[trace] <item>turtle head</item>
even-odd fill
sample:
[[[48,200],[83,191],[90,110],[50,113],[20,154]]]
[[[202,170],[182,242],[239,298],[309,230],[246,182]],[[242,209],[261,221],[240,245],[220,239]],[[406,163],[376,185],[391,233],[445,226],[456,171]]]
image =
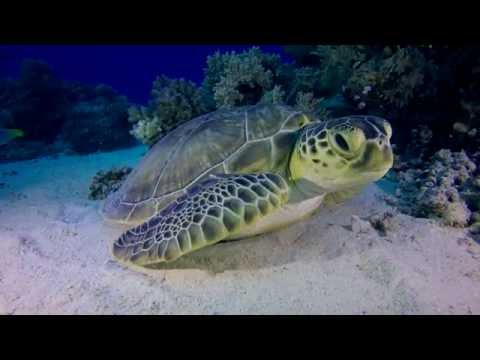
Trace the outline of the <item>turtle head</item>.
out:
[[[289,166],[291,175],[293,180],[313,184],[323,192],[331,192],[344,190],[364,185],[382,178],[393,165],[393,155],[390,140],[392,133],[391,125],[384,119],[372,116],[349,116],[311,124],[302,129],[291,158]]]

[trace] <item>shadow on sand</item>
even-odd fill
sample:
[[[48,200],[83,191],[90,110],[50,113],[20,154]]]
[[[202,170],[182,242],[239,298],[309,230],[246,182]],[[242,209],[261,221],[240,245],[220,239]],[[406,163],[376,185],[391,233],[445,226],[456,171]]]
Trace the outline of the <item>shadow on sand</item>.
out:
[[[300,261],[304,262],[315,261],[319,259],[327,261],[351,252],[359,252],[373,245],[361,237],[356,237],[352,232],[348,223],[351,215],[349,209],[333,214],[320,214],[311,219],[275,232],[241,240],[222,242],[186,255],[170,263],[162,263],[150,266],[148,270],[169,270],[192,269],[206,271],[213,274],[231,270],[250,270],[281,266]]]

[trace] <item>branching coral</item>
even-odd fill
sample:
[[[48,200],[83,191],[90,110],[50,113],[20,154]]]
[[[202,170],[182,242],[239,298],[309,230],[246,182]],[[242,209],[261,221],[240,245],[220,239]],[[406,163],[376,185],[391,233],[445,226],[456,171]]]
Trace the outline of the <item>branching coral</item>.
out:
[[[382,104],[389,105],[399,109],[406,107],[414,99],[420,99],[434,95],[435,88],[432,84],[436,68],[432,62],[427,60],[423,54],[419,49],[411,47],[398,47],[395,52],[389,47],[387,52],[380,53],[364,62],[353,72],[346,85],[351,97],[358,102],[362,101],[367,104],[373,104],[377,105]]]
[[[283,69],[285,73],[290,73],[284,75],[284,82],[288,84],[288,94],[285,101],[289,104],[296,100],[299,93],[311,93],[318,92],[317,90],[319,86],[320,75],[320,71],[318,68],[310,67],[303,67],[291,69],[284,67]]]
[[[147,107],[139,106],[132,106],[129,110],[129,121],[134,124],[133,128],[131,132],[137,139],[146,144],[151,145],[155,142],[167,132],[181,124],[207,111],[206,107],[203,102],[201,92],[193,82],[182,79],[170,79],[165,76],[160,76],[154,81],[153,88],[151,92],[152,99]]]
[[[298,92],[296,98],[296,102],[295,107],[299,110],[307,112],[313,112],[320,106],[321,100],[317,99],[314,98],[313,93],[309,92],[308,93]]]
[[[319,111],[322,116],[329,115],[319,104],[322,96],[330,97],[336,95],[340,92],[341,87],[359,64],[365,59],[364,46],[312,46],[308,45],[300,48],[295,46],[288,48],[302,59],[299,67],[294,64],[281,64],[279,56],[264,53],[258,48],[254,47],[247,51],[238,54],[234,52],[222,54],[218,52],[207,59],[207,67],[205,71],[205,77],[202,87],[203,98],[209,108],[229,107],[262,103],[283,103],[305,109]]]
[[[380,86],[382,90],[379,97],[399,108],[405,107],[415,97],[423,97],[433,95],[434,88],[431,83],[426,87],[422,87],[431,70],[434,65],[428,62],[424,56],[418,49],[412,48],[400,48],[396,53],[385,61],[380,71],[382,73]]]
[[[320,61],[319,75],[320,75],[319,83],[321,84],[321,91],[330,95],[338,93],[341,88],[350,77],[354,71],[365,59],[365,48],[362,46],[354,46],[340,45],[336,46],[326,45],[320,45],[311,53],[319,57]]]
[[[254,104],[258,103],[266,93],[274,88],[274,80],[277,70],[280,65],[280,60],[277,55],[265,54],[257,47],[254,47],[249,50],[238,54],[234,52],[222,54],[218,52],[208,58],[203,85],[203,90],[204,98],[207,102],[213,98],[216,108],[223,107],[229,107]]]
[[[259,103],[264,104],[285,104],[285,93],[280,85],[275,85],[272,90],[265,92],[261,99]]]
[[[314,98],[313,93],[309,92],[309,93],[298,92],[297,94],[295,108],[301,111],[309,112],[315,114],[316,118],[322,121],[326,120],[331,116],[331,111],[322,106],[324,100],[323,98],[319,99]]]

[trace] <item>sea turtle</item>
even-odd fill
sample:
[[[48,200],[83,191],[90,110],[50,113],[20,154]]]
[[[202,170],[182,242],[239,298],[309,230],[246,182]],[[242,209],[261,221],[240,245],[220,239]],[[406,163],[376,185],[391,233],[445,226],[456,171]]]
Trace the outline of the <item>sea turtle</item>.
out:
[[[392,130],[390,124],[382,118],[371,116],[347,116],[320,122],[312,115],[286,106],[274,105],[257,105],[227,110],[219,110],[188,121],[169,133],[155,144],[118,190],[107,198],[102,210],[104,218],[133,226],[113,243],[113,255],[122,262],[148,267],[156,263],[174,260],[185,254],[224,240],[238,239],[272,231],[308,217],[324,202],[338,202],[350,198],[366,185],[383,177],[393,164],[393,157],[390,141]]]

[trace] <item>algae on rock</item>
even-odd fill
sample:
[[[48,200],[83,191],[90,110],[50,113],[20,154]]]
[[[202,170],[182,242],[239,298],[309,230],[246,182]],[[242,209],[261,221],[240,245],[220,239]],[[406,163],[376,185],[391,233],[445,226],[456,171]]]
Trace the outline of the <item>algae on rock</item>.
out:
[[[117,168],[115,167],[107,171],[102,170],[97,172],[92,181],[89,188],[89,193],[88,197],[92,200],[98,200],[105,199],[109,194],[114,192],[118,190],[123,182],[126,178],[128,174],[133,170],[129,167],[125,167]]]

